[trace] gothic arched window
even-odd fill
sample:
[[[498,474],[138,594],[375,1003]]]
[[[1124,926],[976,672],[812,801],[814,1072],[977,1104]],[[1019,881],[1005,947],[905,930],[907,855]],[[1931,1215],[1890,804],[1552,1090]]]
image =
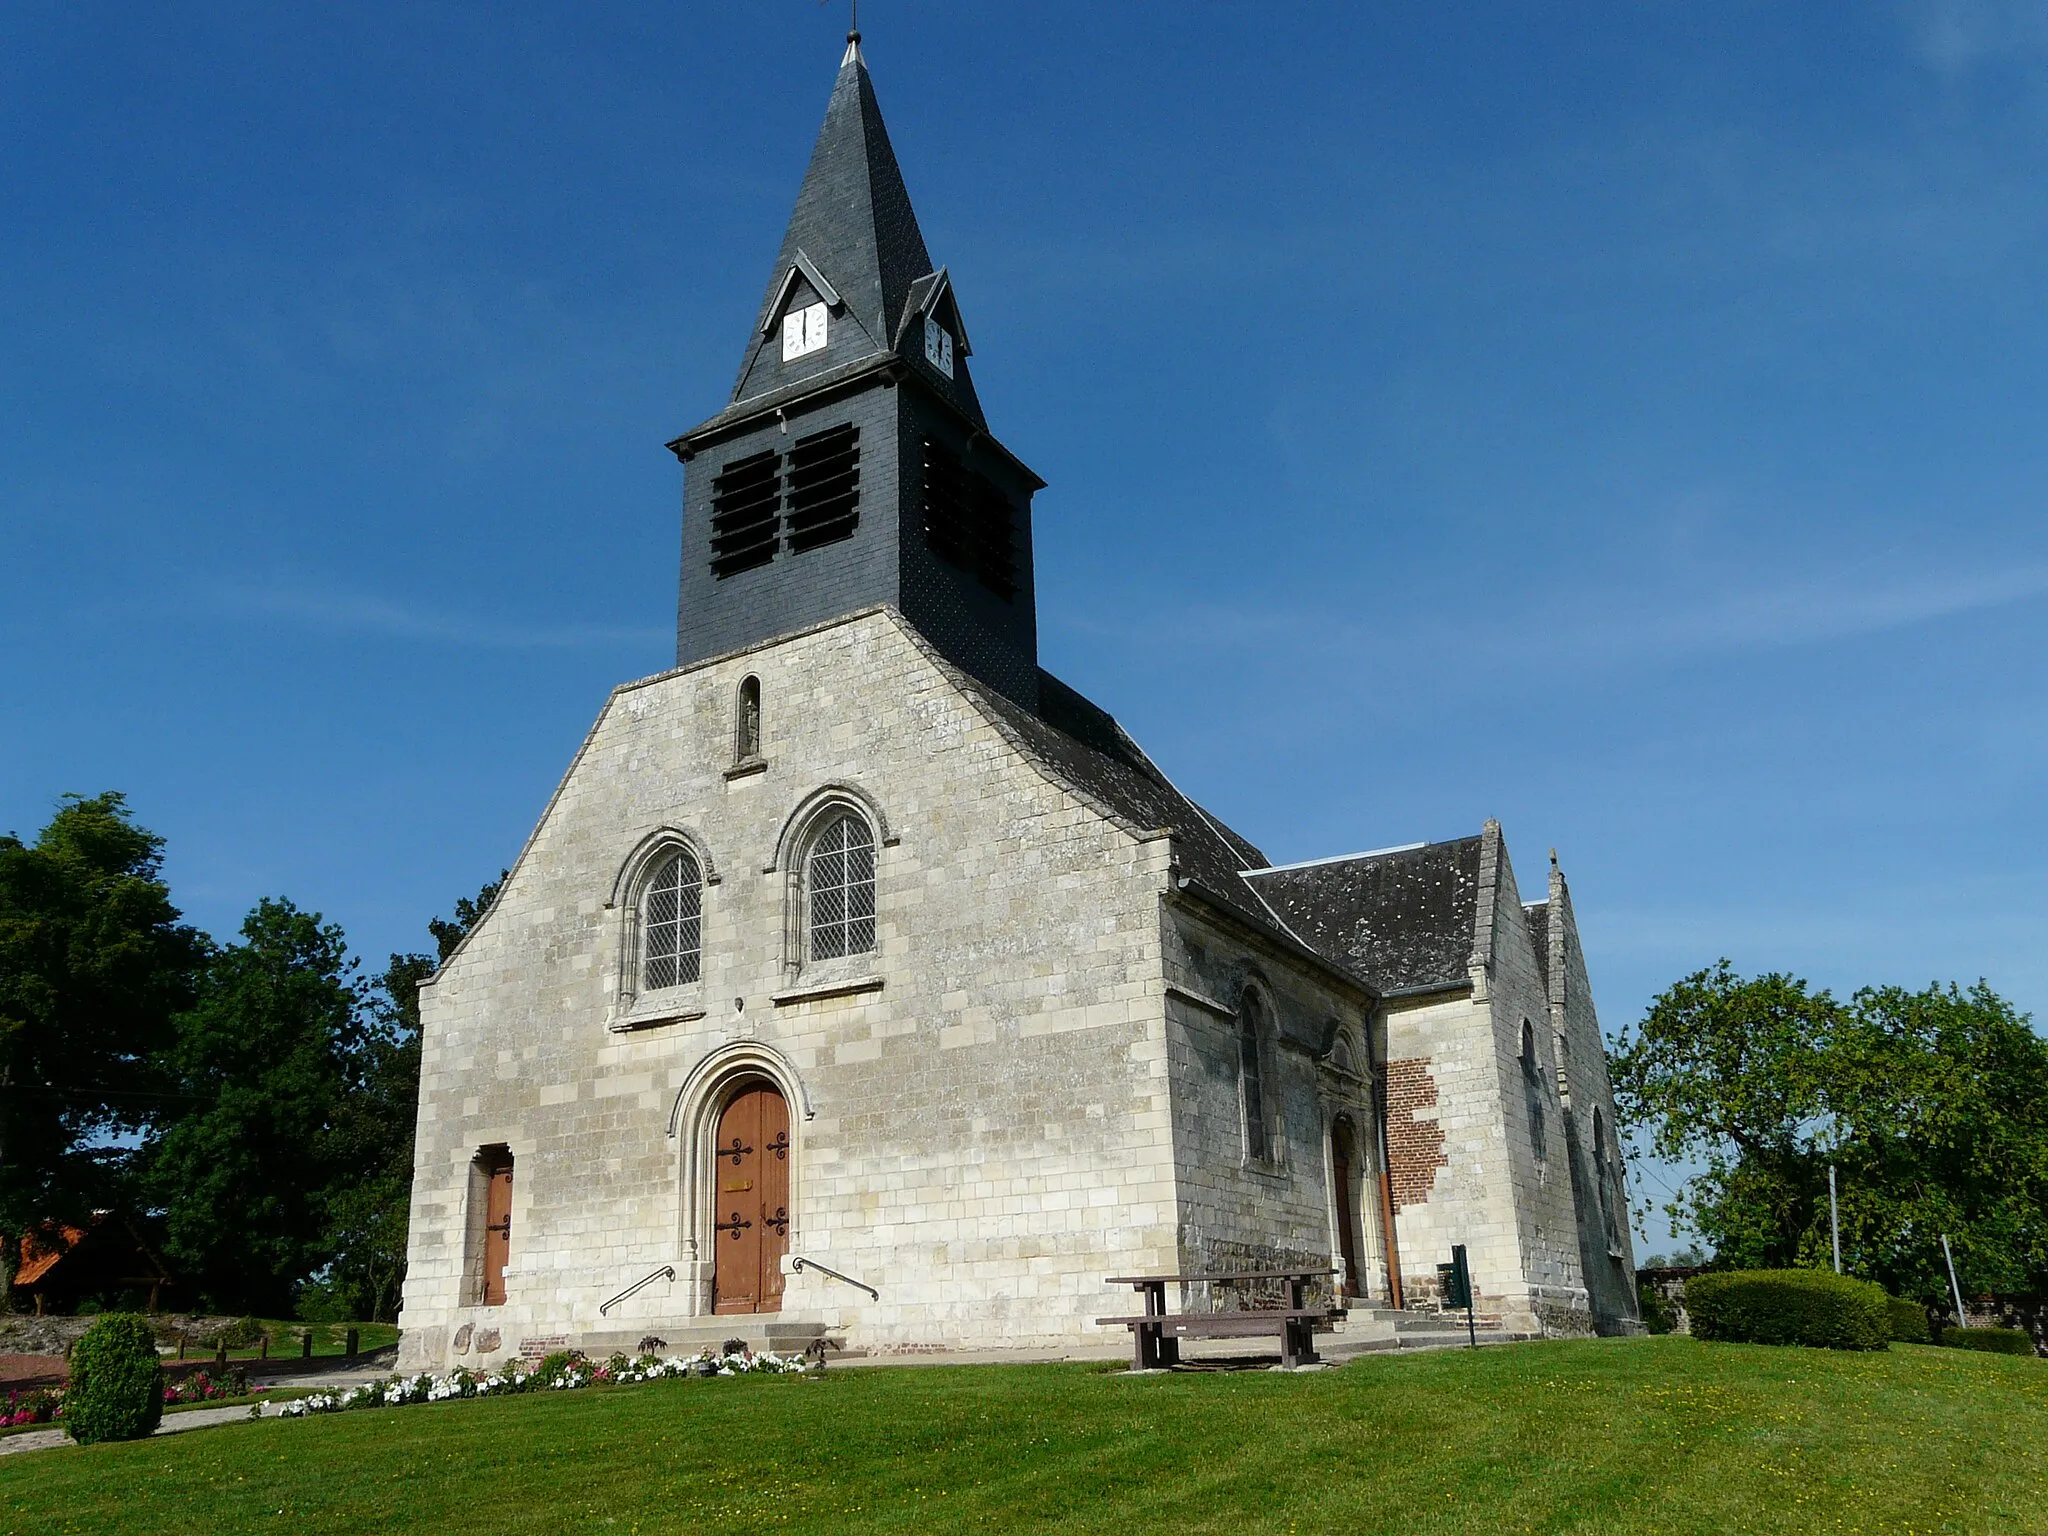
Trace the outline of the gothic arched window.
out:
[[[864,819],[844,811],[827,820],[811,840],[804,862],[807,952],[811,960],[825,960],[872,952],[876,947],[876,866],[874,836]]]
[[[1243,995],[1239,1012],[1237,1036],[1240,1080],[1247,1150],[1253,1158],[1263,1161],[1271,1156],[1270,1134],[1263,1067],[1262,1010],[1256,994],[1248,989]]]
[[[702,876],[697,860],[687,851],[678,851],[658,861],[643,891],[640,907],[642,930],[642,985],[648,992],[696,982],[700,975],[702,908]]]
[[[1615,1206],[1617,1194],[1614,1161],[1610,1154],[1606,1123],[1600,1108],[1596,1105],[1592,1119],[1594,1173],[1603,1230],[1610,1253],[1619,1253],[1621,1246]]]
[[[1522,1024],[1520,1064],[1526,1111],[1530,1126],[1530,1135],[1534,1156],[1540,1160],[1547,1156],[1546,1115],[1541,1071],[1536,1052],[1535,1036],[1531,1024],[1525,1019]]]

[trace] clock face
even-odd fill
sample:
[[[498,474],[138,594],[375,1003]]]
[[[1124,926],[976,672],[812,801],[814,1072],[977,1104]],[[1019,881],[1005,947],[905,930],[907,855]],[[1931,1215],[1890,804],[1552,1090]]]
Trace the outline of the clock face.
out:
[[[784,316],[782,334],[782,358],[787,362],[824,348],[827,343],[827,306],[821,302],[799,310],[792,310]]]
[[[954,377],[953,354],[953,337],[934,317],[926,316],[924,333],[925,355],[928,362],[949,378]]]

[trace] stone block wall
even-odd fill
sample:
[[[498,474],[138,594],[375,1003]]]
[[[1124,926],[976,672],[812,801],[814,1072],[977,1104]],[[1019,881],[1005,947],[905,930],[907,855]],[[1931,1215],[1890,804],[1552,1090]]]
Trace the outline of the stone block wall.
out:
[[[1179,1253],[1158,912],[1169,847],[1113,825],[1024,760],[886,609],[616,691],[484,922],[423,993],[425,1033],[405,1335],[407,1365],[446,1362],[464,1324],[514,1350],[522,1338],[674,1331],[705,1317],[711,1270],[702,1159],[724,1072],[771,1077],[790,1100],[793,1169],[790,1249],[876,1286],[879,1302],[813,1272],[788,1276],[783,1316],[812,1318],[855,1346],[886,1348],[1100,1341],[1092,1320],[1129,1301],[1100,1284],[1108,1274],[1173,1265]],[[878,954],[790,969],[786,843],[791,818],[832,784],[878,822]],[[627,998],[620,870],[666,828],[704,853],[703,980],[671,995]],[[503,1307],[467,1306],[462,1284],[472,1158],[493,1143],[513,1152],[512,1258]],[[734,699],[745,675],[761,679],[764,770],[731,777]],[[665,1264],[677,1270],[600,1318],[599,1303]]]
[[[1164,908],[1165,970],[1170,986],[1166,1016],[1179,1225],[1178,1269],[1182,1273],[1301,1265],[1335,1268],[1338,1256],[1329,1136],[1334,1116],[1345,1108],[1322,1062],[1341,1028],[1360,1033],[1370,1002],[1361,989],[1344,989],[1329,973],[1201,905],[1177,901]],[[1261,1054],[1269,1136],[1263,1149],[1249,1144],[1240,1059],[1240,1023],[1246,990],[1255,993],[1267,1033]],[[1354,1175],[1353,1218],[1368,1254],[1372,1215],[1363,1202],[1370,1185]],[[1350,1106],[1364,1154],[1373,1134],[1369,1109],[1362,1098]]]
[[[1562,874],[1552,865],[1549,884],[1550,1002],[1560,1061],[1560,1087],[1568,1107],[1567,1126],[1572,1152],[1583,1272],[1596,1327],[1603,1332],[1634,1332],[1640,1329],[1624,1163],[1621,1156],[1605,1048],[1568,889]]]
[[[1581,1262],[1577,1209],[1572,1184],[1569,1133],[1558,1092],[1544,968],[1535,950],[1535,937],[1523,906],[1506,844],[1496,823],[1488,823],[1482,850],[1482,902],[1490,899],[1489,950],[1485,979],[1502,1133],[1503,1167],[1513,1195],[1526,1308],[1547,1333],[1573,1335],[1594,1330]],[[1534,1071],[1523,1066],[1524,1025],[1534,1057]]]
[[[1468,995],[1454,992],[1388,1004],[1386,1015],[1390,1170],[1395,1184],[1397,1246],[1409,1305],[1435,1301],[1437,1264],[1450,1262],[1452,1246],[1465,1244],[1476,1294],[1482,1309],[1500,1312],[1516,1326],[1533,1326],[1528,1307],[1490,1008]],[[1404,1088],[1398,1108],[1393,1098],[1396,1083]]]

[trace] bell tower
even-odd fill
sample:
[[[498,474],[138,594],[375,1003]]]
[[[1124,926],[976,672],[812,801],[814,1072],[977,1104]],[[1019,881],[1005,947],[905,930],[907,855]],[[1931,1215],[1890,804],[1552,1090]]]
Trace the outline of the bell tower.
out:
[[[949,273],[929,259],[855,33],[851,32],[825,116],[726,407],[668,445],[686,466],[677,655],[679,665],[759,642],[874,604],[893,604],[948,660],[1029,708],[1038,703],[1030,499],[1045,483],[990,435],[971,377],[969,340]]]

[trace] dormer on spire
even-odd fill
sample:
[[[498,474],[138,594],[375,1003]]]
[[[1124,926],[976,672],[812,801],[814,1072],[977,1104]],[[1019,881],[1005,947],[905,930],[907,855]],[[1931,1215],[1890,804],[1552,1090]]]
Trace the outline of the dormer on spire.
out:
[[[914,287],[936,276],[879,108],[856,30],[850,36],[820,131],[768,283],[756,331],[750,339],[730,401],[736,405],[888,352],[924,356],[923,336],[905,337],[906,310]],[[946,374],[944,387],[977,420],[981,411],[964,369]]]

